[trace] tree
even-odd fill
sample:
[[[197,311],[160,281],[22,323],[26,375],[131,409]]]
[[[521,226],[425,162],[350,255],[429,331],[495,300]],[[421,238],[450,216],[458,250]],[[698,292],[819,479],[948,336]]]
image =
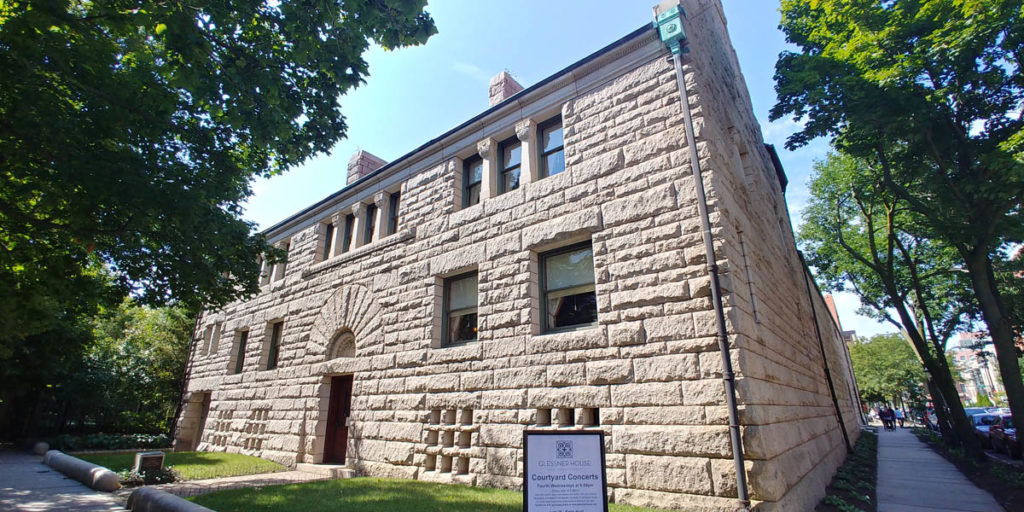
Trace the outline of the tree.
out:
[[[873,336],[867,342],[850,345],[850,355],[862,400],[872,402],[895,401],[905,393],[916,396],[921,394],[921,388],[926,379],[923,369],[912,348],[902,335],[894,333]]]
[[[1020,203],[1024,187],[1024,122],[1020,109],[1024,96],[1024,19],[1020,0],[815,0],[783,0],[781,28],[800,52],[784,52],[777,62],[775,80],[779,99],[770,116],[775,119],[790,115],[807,123],[786,142],[791,149],[820,136],[829,136],[839,150],[871,162],[879,171],[877,178],[919,216],[927,236],[941,241],[957,252],[997,351],[997,358],[1013,414],[1024,418],[1024,387],[1013,341],[1013,321],[994,275],[1001,248],[1024,237]]]
[[[177,301],[191,307],[222,304],[257,291],[259,255],[282,258],[240,215],[253,178],[280,173],[329,148],[345,134],[346,126],[337,98],[366,79],[368,68],[361,55],[372,41],[388,49],[423,43],[436,29],[423,0],[237,1],[197,4],[169,1],[137,0],[127,2],[56,0],[44,2],[5,2],[0,5],[0,203],[0,280],[9,299],[62,307],[4,307],[0,313],[6,351],[32,334],[45,332],[77,296],[68,286],[51,286],[89,273],[88,262],[98,259],[122,289],[149,304]]]
[[[5,386],[4,401],[0,406],[0,431],[10,437],[70,432],[95,431],[134,433],[167,433],[172,426],[184,379],[188,350],[194,324],[194,315],[182,307],[149,307],[127,299],[111,307],[101,307],[98,314],[68,328],[29,337],[34,342],[47,344],[42,348],[53,349],[48,358],[26,358],[32,365],[15,375],[19,379],[17,385]]]
[[[879,169],[862,160],[833,152],[825,161],[816,163],[810,187],[811,199],[804,211],[798,238],[818,276],[829,290],[842,290],[850,287],[861,299],[863,313],[894,325],[907,338],[930,377],[929,386],[940,395],[936,401],[948,407],[952,430],[946,434],[979,457],[983,454],[960,401],[947,361],[945,347],[952,334],[966,325],[976,307],[966,285],[966,275],[954,267],[958,260],[955,250],[919,234],[920,216],[878,179]]]
[[[978,391],[975,398],[974,406],[979,407],[992,407],[993,405],[991,401],[988,396]]]

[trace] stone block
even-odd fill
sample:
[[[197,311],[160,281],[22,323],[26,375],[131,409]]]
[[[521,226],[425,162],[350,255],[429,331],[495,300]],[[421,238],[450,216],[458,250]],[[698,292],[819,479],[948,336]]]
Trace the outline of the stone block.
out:
[[[626,455],[626,468],[627,482],[631,487],[636,488],[659,491],[709,495],[713,493],[713,488],[709,460],[705,458],[632,455]]]
[[[612,432],[615,450],[620,453],[631,454],[690,456],[731,457],[731,447],[728,428],[719,426],[703,426],[628,425],[613,427]]]
[[[575,239],[602,229],[601,210],[595,206],[578,211],[574,211],[536,225],[527,227],[523,230],[522,239],[523,247],[530,250],[542,250],[549,246],[563,241]]]
[[[612,387],[612,403],[619,407],[642,406],[651,406],[655,405],[662,406],[683,405],[683,398],[679,383],[673,382],[662,383],[657,381],[652,383],[645,383],[623,384]]]
[[[699,376],[697,354],[674,354],[637,359],[633,363],[635,370],[635,381],[640,382],[652,382],[656,381],[671,382],[694,379]]]
[[[607,361],[595,361],[586,363],[587,383],[593,385],[626,383],[631,381],[633,376],[633,371],[632,364],[627,360],[609,360]]]
[[[634,195],[612,201],[602,206],[603,219],[606,226],[615,226],[626,222],[630,222],[656,215],[676,208],[676,192],[674,186],[669,183]]]
[[[645,343],[647,338],[643,323],[638,321],[636,322],[627,322],[616,324],[609,326],[609,341],[612,346],[621,346],[636,345]]]

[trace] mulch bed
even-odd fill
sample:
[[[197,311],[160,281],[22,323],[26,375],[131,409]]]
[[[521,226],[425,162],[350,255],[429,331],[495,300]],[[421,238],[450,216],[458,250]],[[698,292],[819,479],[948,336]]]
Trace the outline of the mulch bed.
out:
[[[1017,468],[991,459],[981,462],[971,460],[958,450],[952,450],[942,442],[941,438],[937,434],[921,429],[915,429],[915,433],[920,440],[924,442],[936,452],[952,463],[971,481],[980,488],[989,492],[1008,512],[1015,512],[1024,511],[1024,472]]]
[[[869,431],[863,431],[854,448],[853,452],[839,469],[827,488],[825,497],[815,508],[815,512],[876,512],[877,500],[876,492],[877,470],[877,435]]]

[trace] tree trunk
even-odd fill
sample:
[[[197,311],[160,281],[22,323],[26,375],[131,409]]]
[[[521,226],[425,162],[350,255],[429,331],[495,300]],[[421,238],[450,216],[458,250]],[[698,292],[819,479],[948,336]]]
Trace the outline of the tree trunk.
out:
[[[933,379],[929,377],[927,382],[930,394],[932,395],[938,427],[943,438],[953,442],[954,436],[952,430],[946,402],[938,388],[935,384]]]
[[[981,461],[985,458],[984,451],[979,440],[975,437],[972,425],[967,417],[955,388],[954,382],[945,358],[945,354],[938,347],[933,351],[911,315],[903,303],[898,303],[894,306],[904,327],[904,334],[910,341],[917,351],[922,363],[931,376],[936,387],[947,403],[954,441],[965,449],[968,455]],[[891,283],[887,292],[892,298],[901,296]]]
[[[962,446],[968,454],[980,460],[985,460],[984,450],[974,432],[973,427],[965,412],[956,390],[955,386],[947,368],[945,372],[932,373],[936,386],[947,402],[953,431]]]
[[[1024,387],[1010,320],[1006,314],[993,272],[990,258],[987,252],[976,251],[965,258],[975,295],[981,308],[982,314],[991,336],[996,353],[1001,378],[1005,388],[1011,413],[1016,418],[1024,418]]]

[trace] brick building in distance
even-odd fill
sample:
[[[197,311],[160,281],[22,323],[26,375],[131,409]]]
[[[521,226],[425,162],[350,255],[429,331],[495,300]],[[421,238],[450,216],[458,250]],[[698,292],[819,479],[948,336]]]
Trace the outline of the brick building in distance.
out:
[[[259,295],[200,315],[183,408],[175,448],[247,453],[302,468],[333,463],[363,475],[521,488],[523,429],[603,429],[610,499],[622,503],[698,511],[731,511],[746,492],[758,510],[811,510],[860,430],[856,390],[845,345],[796,250],[784,200],[785,177],[773,149],[764,144],[717,0],[689,0],[683,21],[689,49],[679,60],[692,121],[687,122],[675,65],[656,28],[645,26],[525,90],[504,74],[491,81],[491,108],[390,163],[362,151],[351,158],[348,186],[265,231],[269,240],[288,251],[288,263],[267,266]],[[727,335],[736,393],[726,390],[719,325]],[[702,221],[707,221],[716,265],[709,265]],[[730,411],[738,416],[738,444],[730,436]]]

